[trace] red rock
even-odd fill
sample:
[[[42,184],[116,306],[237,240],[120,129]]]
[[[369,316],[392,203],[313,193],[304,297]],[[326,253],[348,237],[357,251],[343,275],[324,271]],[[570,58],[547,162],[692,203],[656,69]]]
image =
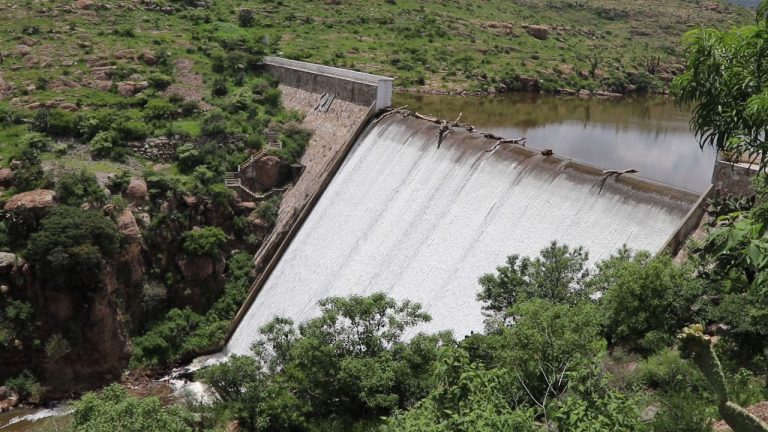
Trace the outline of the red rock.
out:
[[[279,158],[275,156],[264,156],[255,161],[253,165],[254,179],[257,182],[266,189],[270,189],[278,185],[281,162]]]
[[[1,169],[0,170],[0,186],[3,187],[10,187],[12,183],[12,181],[13,171],[9,168],[3,168]]]
[[[179,256],[176,261],[180,269],[182,274],[186,280],[204,280],[213,275],[215,269],[213,261],[209,256]]]
[[[34,210],[49,208],[55,204],[55,192],[51,190],[39,189],[31,191],[16,194],[7,201],[4,208],[5,211],[11,211],[16,209],[22,207]]]
[[[132,178],[126,190],[126,195],[128,199],[134,203],[139,203],[143,202],[147,199],[148,195],[148,188],[146,183],[143,179],[137,178]]]
[[[548,39],[549,31],[550,31],[549,27],[540,25],[528,25],[524,27],[528,33],[533,37],[539,40],[544,40]]]
[[[122,214],[118,217],[117,222],[117,227],[119,232],[124,236],[129,239],[134,240],[141,238],[141,234],[135,218],[130,210],[131,209],[125,209]]]

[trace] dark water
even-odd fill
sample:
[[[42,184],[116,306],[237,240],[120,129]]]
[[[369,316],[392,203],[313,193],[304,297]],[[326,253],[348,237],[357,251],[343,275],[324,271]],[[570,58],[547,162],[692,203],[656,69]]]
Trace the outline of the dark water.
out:
[[[462,112],[461,121],[471,124],[483,131],[488,131],[508,138],[527,137],[527,147],[539,149],[550,148],[560,155],[608,169],[638,169],[639,175],[652,180],[695,192],[704,192],[711,182],[715,158],[714,150],[707,148],[701,150],[689,129],[689,113],[679,111],[669,98],[654,96],[613,99],[586,99],[545,95],[519,94],[495,97],[468,97],[428,95],[397,94],[393,106],[407,105],[411,110],[453,120]]]

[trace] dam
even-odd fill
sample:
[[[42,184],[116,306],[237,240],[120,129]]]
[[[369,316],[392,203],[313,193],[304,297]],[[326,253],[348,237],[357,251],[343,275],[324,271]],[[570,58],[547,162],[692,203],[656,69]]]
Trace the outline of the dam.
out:
[[[453,330],[457,338],[483,329],[481,306],[476,300],[479,277],[503,263],[508,254],[535,255],[552,240],[589,250],[591,264],[608,256],[622,246],[659,252],[696,205],[697,195],[628,175],[606,176],[600,169],[514,144],[495,146],[496,140],[456,128],[440,142],[437,124],[396,114],[372,122],[351,149],[340,168],[253,299],[245,308],[224,352],[244,355],[257,337],[259,328],[276,316],[288,317],[299,323],[318,314],[317,301],[328,296],[364,295],[382,291],[395,298],[420,302],[433,319],[416,331]]]

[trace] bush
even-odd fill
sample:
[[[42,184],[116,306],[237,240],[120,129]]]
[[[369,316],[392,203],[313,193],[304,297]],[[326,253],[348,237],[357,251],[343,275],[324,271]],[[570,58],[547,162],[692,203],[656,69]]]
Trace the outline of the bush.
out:
[[[31,234],[25,255],[35,262],[37,271],[44,277],[59,284],[61,288],[70,287],[87,291],[98,285],[101,277],[100,271],[104,260],[113,258],[119,247],[119,235],[113,222],[99,213],[72,207],[60,206],[52,209],[41,221],[39,231]]]
[[[240,27],[245,27],[245,28],[254,26],[255,20],[255,16],[253,10],[245,8],[241,8],[238,12],[238,20]]]
[[[173,83],[173,78],[167,75],[160,73],[153,73],[148,76],[148,81],[151,87],[157,90],[163,90],[169,87]]]
[[[549,246],[541,250],[540,256],[533,259],[516,255],[509,256],[504,266],[497,267],[496,273],[483,275],[479,280],[481,290],[477,297],[484,304],[483,309],[491,316],[486,325],[492,327],[501,323],[510,323],[512,318],[509,314],[508,310],[518,302],[534,299],[542,299],[558,303],[574,304],[588,297],[588,293],[583,284],[589,273],[585,266],[588,259],[588,253],[580,247],[572,249],[566,245],[559,245],[553,241]]]
[[[219,76],[214,80],[212,88],[212,92],[213,96],[225,96],[228,92],[228,87],[226,78]]]
[[[161,99],[152,99],[147,104],[144,109],[143,113],[142,113],[145,119],[154,120],[167,120],[173,117],[177,110],[176,106],[165,100]]]
[[[119,138],[116,132],[112,131],[100,131],[90,141],[89,145],[94,156],[101,157],[109,157],[119,142]]]
[[[38,132],[31,132],[26,134],[19,140],[19,144],[21,147],[33,149],[39,151],[48,151],[53,144],[53,140],[48,136]]]
[[[56,190],[57,196],[60,202],[66,205],[73,206],[79,206],[85,203],[97,206],[103,205],[106,201],[108,197],[105,191],[98,183],[94,175],[84,170],[76,172],[67,172],[60,177],[56,184]]]
[[[646,352],[653,352],[666,345],[686,323],[697,322],[701,311],[696,307],[696,303],[703,291],[701,283],[692,277],[693,272],[688,268],[676,266],[669,256],[653,256],[646,252],[634,253],[628,250],[623,250],[616,255],[598,264],[598,272],[589,284],[597,291],[603,293],[600,300],[608,341]]]
[[[49,187],[52,183],[50,175],[45,172],[42,167],[39,151],[31,148],[24,148],[17,160],[21,162],[19,167],[13,172],[12,179],[13,184],[16,191],[20,192]]]
[[[5,386],[16,393],[23,402],[39,398],[42,392],[42,388],[38,381],[31,372],[25,370],[19,375],[9,379],[5,382]]]
[[[219,227],[205,227],[200,229],[196,229],[186,232],[182,237],[184,252],[191,255],[204,256],[204,255],[213,256],[218,255],[227,240],[226,234]]]
[[[88,393],[75,403],[72,426],[73,432],[93,432],[110,431],[133,432],[193,432],[194,418],[190,413],[178,406],[164,407],[157,397],[138,398],[128,396],[127,391],[117,384],[113,384],[102,391],[100,395],[93,393]]]
[[[77,130],[75,126],[75,116],[69,112],[56,109],[51,110],[47,109],[41,109],[36,112],[30,124],[30,129],[34,131],[44,133],[53,136],[71,136],[76,134]]]

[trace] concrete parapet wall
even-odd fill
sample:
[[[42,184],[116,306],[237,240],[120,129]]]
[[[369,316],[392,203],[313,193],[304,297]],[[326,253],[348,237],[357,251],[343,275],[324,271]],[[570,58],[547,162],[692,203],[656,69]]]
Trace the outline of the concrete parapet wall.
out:
[[[751,186],[753,177],[757,174],[757,165],[732,164],[726,161],[718,160],[715,165],[712,182],[715,188],[721,190],[736,194],[749,195],[754,195]]]
[[[274,75],[281,84],[317,94],[329,93],[342,100],[367,107],[374,103],[377,111],[390,106],[392,101],[393,79],[386,77],[332,67],[308,63],[276,57],[266,57],[264,63],[267,71]]]
[[[699,227],[705,215],[707,207],[707,200],[710,199],[715,190],[715,186],[711,185],[709,189],[701,195],[674,233],[670,237],[662,248],[661,251],[674,256],[679,252],[689,238]]]

